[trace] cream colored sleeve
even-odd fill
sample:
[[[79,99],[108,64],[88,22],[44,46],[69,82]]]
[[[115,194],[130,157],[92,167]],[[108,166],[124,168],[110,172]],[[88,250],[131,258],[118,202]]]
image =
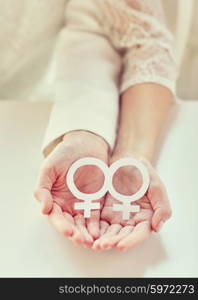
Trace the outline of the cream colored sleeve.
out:
[[[177,75],[177,70],[175,61],[174,46],[174,42],[171,33],[167,30],[162,7],[161,0],[106,0],[104,8],[104,24],[105,30],[115,48],[119,50],[123,53],[123,60],[124,67],[121,85],[121,92],[125,91],[129,87],[136,84],[148,82],[157,83],[169,88],[174,94]]]
[[[43,145],[43,151],[44,153],[50,149],[60,141],[63,135],[67,132],[75,130],[84,130],[89,131],[98,135],[105,139],[112,149],[115,139],[117,119],[119,94],[118,85],[118,76],[120,68],[120,57],[115,50],[104,36],[71,28],[67,26],[62,31],[58,39],[57,46],[55,50],[54,65],[54,87],[55,91],[54,96],[55,102],[52,110]]]

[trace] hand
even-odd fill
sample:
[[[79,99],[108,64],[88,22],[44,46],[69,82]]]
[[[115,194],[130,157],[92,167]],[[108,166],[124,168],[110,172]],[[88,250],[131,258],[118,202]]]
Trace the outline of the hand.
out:
[[[66,134],[61,144],[60,142],[45,160],[40,172],[34,195],[41,203],[43,213],[48,215],[49,220],[59,232],[71,238],[76,243],[91,247],[93,243],[93,241],[99,237],[99,226],[100,210],[93,210],[89,219],[85,219],[82,211],[78,211],[74,210],[74,203],[79,201],[70,192],[66,184],[66,175],[69,168],[73,162],[83,157],[95,157],[107,163],[108,151],[108,147],[104,140],[98,136],[88,132],[76,131]],[[103,174],[97,167],[88,165],[78,169],[74,177],[75,184],[79,190],[85,193],[92,193],[98,191],[101,187],[103,183]],[[102,206],[104,198],[99,200]]]
[[[150,175],[150,184],[147,193],[140,199],[132,203],[140,205],[140,212],[131,214],[131,219],[127,221],[123,221],[121,212],[116,212],[112,210],[113,204],[118,202],[108,193],[101,214],[101,237],[94,242],[93,249],[99,250],[110,249],[114,247],[120,250],[126,250],[135,246],[141,243],[149,237],[152,230],[158,232],[163,224],[171,215],[171,209],[165,187],[158,175],[152,166],[148,161],[144,160],[143,162],[146,166]],[[140,172],[136,168],[131,166],[132,167],[121,167],[115,174],[113,180],[113,184],[116,190],[123,194],[129,195],[135,193],[142,186],[142,180]],[[121,157],[114,157],[112,160],[113,163]]]

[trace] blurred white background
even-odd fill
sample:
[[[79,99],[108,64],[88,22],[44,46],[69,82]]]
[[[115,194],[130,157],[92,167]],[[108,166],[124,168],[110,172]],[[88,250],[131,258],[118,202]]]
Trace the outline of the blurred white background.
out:
[[[198,100],[198,86],[197,82],[198,74],[198,40],[197,36],[198,26],[198,18],[196,17],[198,14],[198,1],[194,0],[163,0],[168,25],[171,30],[176,38],[176,45],[177,49],[176,54],[181,63],[180,70],[180,74],[178,80],[178,87],[177,89],[179,97],[185,99],[194,99]]]

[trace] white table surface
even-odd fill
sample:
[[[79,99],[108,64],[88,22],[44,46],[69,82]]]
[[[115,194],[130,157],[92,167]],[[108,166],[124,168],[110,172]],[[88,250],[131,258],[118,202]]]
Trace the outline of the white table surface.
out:
[[[163,145],[157,168],[168,189],[173,209],[173,217],[164,227],[160,234],[153,234],[151,238],[143,244],[130,251],[123,253],[114,251],[98,252],[76,246],[60,235],[54,229],[40,213],[39,204],[33,199],[32,192],[39,166],[42,159],[40,148],[51,105],[47,103],[1,102],[0,104],[0,215],[0,277],[103,277],[185,277],[198,276],[198,236],[197,232],[198,224],[198,102],[189,101],[180,105],[174,121],[167,132],[165,141]]]

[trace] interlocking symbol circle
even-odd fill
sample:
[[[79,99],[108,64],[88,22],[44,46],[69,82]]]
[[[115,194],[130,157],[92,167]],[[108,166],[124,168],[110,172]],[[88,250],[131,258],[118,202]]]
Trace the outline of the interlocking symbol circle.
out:
[[[108,191],[115,199],[121,202],[120,204],[113,204],[113,211],[118,211],[122,212],[122,216],[124,220],[129,220],[131,212],[138,212],[140,208],[138,205],[132,205],[131,203],[143,197],[149,187],[150,179],[148,171],[145,165],[140,161],[136,159],[132,158],[124,158],[119,160],[115,162],[109,167],[102,161],[98,159],[91,157],[86,157],[78,160],[72,164],[67,174],[66,178],[66,182],[69,189],[74,196],[78,199],[84,201],[76,203],[74,207],[77,210],[84,210],[84,218],[90,218],[91,210],[96,209],[100,209],[100,203],[91,201],[97,200],[103,197]],[[74,175],[77,169],[86,165],[94,165],[100,168],[104,175],[104,181],[103,185],[100,190],[94,193],[89,194],[80,192],[77,188],[74,182]],[[137,168],[140,172],[142,177],[142,185],[136,193],[132,195],[124,195],[117,192],[113,186],[113,177],[116,171],[120,168],[125,166],[133,166]]]

